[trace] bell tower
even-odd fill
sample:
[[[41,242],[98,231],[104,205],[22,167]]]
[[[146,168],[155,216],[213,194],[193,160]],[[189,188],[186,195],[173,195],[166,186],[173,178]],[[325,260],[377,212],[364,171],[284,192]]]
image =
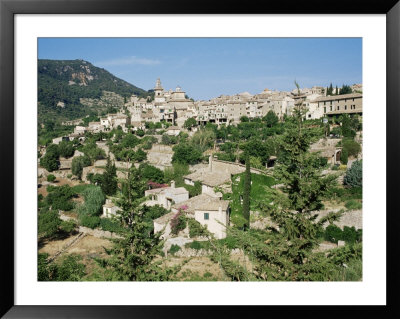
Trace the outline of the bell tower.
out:
[[[159,77],[156,82],[155,89],[154,87],[155,99],[155,103],[164,103],[165,101],[164,93],[164,89],[162,87],[161,82]]]

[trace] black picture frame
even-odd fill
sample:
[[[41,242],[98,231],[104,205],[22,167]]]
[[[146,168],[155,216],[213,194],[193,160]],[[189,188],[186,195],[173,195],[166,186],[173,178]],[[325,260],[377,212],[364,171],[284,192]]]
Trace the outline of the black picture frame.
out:
[[[322,1],[280,1],[258,3],[252,0],[235,4],[231,3],[205,0],[193,2],[177,0],[164,1],[160,0],[54,0],[50,1],[36,0],[0,0],[1,41],[0,48],[0,126],[1,134],[0,143],[2,152],[0,171],[2,184],[7,186],[2,192],[2,229],[0,233],[2,241],[1,266],[1,305],[0,314],[6,318],[144,318],[182,317],[199,318],[211,317],[276,315],[277,316],[290,315],[298,317],[308,316],[341,317],[345,318],[366,315],[383,318],[399,317],[396,289],[399,282],[399,277],[396,271],[395,259],[398,249],[398,238],[395,234],[398,218],[395,199],[398,191],[396,186],[399,175],[399,146],[398,138],[400,134],[400,62],[400,3],[395,0],[388,1],[360,0],[350,1],[338,0],[333,3]],[[236,307],[214,306],[16,306],[14,302],[14,185],[15,164],[14,159],[14,16],[17,14],[150,14],[230,14],[234,13],[247,14],[385,14],[387,23],[386,35],[387,51],[387,97],[386,140],[387,152],[386,156],[387,196],[386,208],[387,228],[387,306],[320,306],[316,307],[302,306],[276,307],[244,306]]]

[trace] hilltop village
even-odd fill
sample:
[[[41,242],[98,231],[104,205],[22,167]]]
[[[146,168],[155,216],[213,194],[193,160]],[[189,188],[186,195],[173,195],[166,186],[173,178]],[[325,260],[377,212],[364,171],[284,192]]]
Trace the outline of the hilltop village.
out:
[[[248,251],[248,238],[237,231],[261,231],[267,244],[273,240],[270,231],[284,229],[286,224],[277,212],[283,210],[290,221],[292,211],[306,212],[310,222],[306,227],[320,227],[308,253],[334,252],[338,249],[361,249],[362,165],[362,84],[339,88],[327,87],[297,88],[290,92],[265,90],[255,95],[246,92],[228,96],[223,95],[206,101],[193,101],[179,85],[175,90],[164,90],[160,79],[156,80],[153,98],[133,95],[118,105],[117,112],[96,115],[63,122],[58,136],[38,148],[39,254],[48,276],[43,280],[60,280],[50,274],[49,265],[59,260],[59,264],[74,252],[81,256],[73,260],[76,267],[82,270],[76,280],[135,280],[136,274],[128,274],[110,262],[111,258],[119,258],[117,251],[125,248],[118,246],[110,258],[102,247],[112,247],[112,240],[119,240],[121,246],[127,237],[134,241],[138,231],[148,235],[143,240],[158,242],[137,254],[149,254],[148,265],[161,257],[169,267],[179,268],[169,280],[253,280],[263,278],[266,265],[275,264],[270,257],[258,264],[261,252]],[[304,138],[300,153],[308,154],[295,159],[299,163],[313,159],[312,170],[295,196],[306,196],[298,200],[293,199],[290,170],[284,171],[291,159],[291,139]],[[286,280],[280,269],[268,280]],[[107,99],[122,100],[112,92],[102,92]],[[42,124],[40,129],[48,133],[55,129]],[[318,275],[307,277],[303,280],[318,280]],[[87,99],[81,103],[93,104],[99,102]],[[127,229],[134,229],[136,235],[127,235]],[[202,265],[198,269],[193,266],[193,259]],[[341,265],[331,264],[340,273]],[[137,272],[145,271],[137,265]],[[143,228],[137,228],[138,223],[143,223]],[[336,280],[332,277],[319,280]]]

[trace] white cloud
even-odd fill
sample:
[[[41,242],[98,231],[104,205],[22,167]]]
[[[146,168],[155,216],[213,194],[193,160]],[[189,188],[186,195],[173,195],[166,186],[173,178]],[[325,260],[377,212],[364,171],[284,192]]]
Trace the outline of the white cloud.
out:
[[[162,62],[156,59],[142,58],[134,56],[129,56],[131,57],[127,57],[98,62],[96,64],[104,66],[113,66],[134,65],[149,65],[149,66],[153,65],[157,65],[161,63]]]

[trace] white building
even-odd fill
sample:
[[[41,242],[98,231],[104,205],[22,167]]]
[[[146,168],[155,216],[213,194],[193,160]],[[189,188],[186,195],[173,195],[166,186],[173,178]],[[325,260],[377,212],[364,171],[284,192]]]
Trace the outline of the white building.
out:
[[[103,212],[102,217],[109,218],[114,217],[112,216],[117,216],[118,212],[121,211],[121,208],[112,203],[111,199],[106,199],[106,203],[103,206]]]
[[[175,183],[173,180],[171,183],[171,187],[167,187],[148,190],[145,191],[145,196],[150,198],[148,201],[144,202],[145,205],[150,206],[160,205],[166,209],[170,209],[173,204],[180,203],[188,199],[189,199],[189,192],[183,187],[175,188]]]

